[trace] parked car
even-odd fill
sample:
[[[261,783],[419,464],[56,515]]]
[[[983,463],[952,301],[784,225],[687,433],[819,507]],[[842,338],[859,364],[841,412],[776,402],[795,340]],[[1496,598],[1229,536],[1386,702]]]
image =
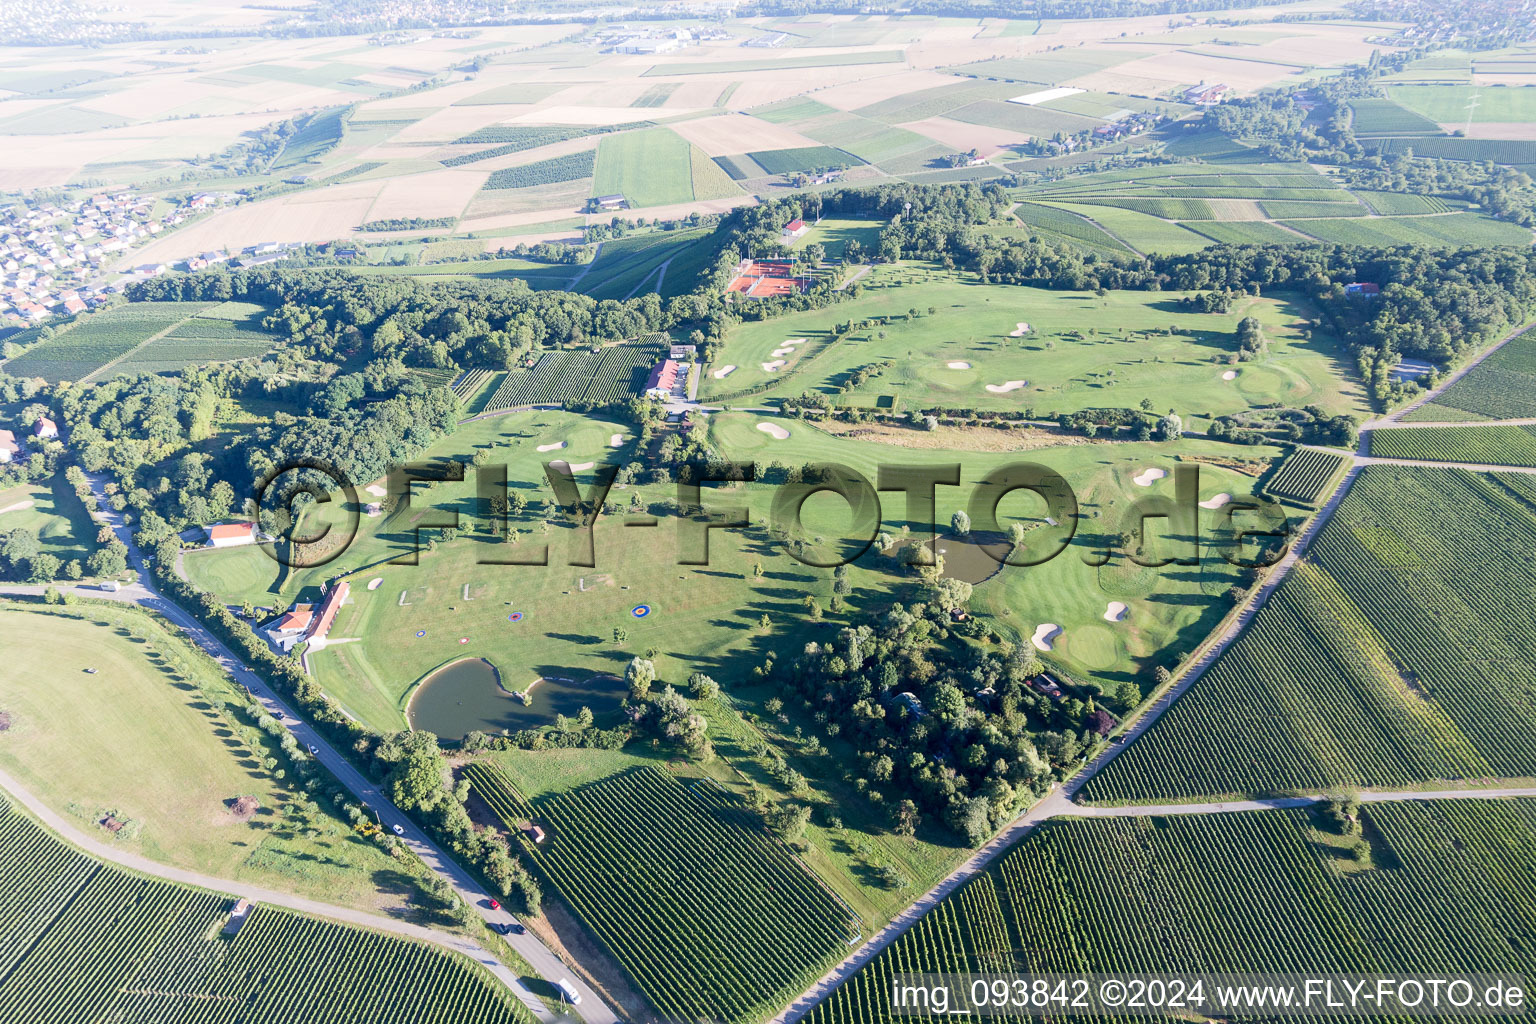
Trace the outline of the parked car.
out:
[[[494,898],[490,898],[486,901],[486,905],[492,910],[500,910],[500,903]]]
[[[309,753],[313,756],[318,756],[318,750],[316,746],[312,744],[308,744],[308,749]]]
[[[405,830],[402,825],[398,824],[391,825],[393,832],[397,835],[403,835]]]

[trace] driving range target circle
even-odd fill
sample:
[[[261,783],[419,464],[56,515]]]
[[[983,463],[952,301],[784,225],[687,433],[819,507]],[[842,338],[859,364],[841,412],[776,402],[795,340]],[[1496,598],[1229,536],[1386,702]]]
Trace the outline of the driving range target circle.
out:
[[[519,612],[514,612],[508,615],[508,621],[515,623],[522,621],[524,613],[517,611]]]
[[[649,605],[641,604],[632,609],[632,615],[637,618],[645,618],[650,612]]]
[[[418,638],[424,638],[427,634],[425,630],[419,630],[414,634]]]

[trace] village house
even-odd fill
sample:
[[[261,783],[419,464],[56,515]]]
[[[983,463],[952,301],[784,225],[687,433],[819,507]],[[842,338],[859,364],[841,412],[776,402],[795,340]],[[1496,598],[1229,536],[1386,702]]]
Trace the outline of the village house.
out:
[[[338,581],[327,591],[304,636],[305,640],[312,642],[324,640],[329,633],[339,609],[348,597],[350,586],[346,581]]]
[[[56,422],[46,416],[39,416],[34,425],[33,435],[40,439],[51,439],[60,436]]]
[[[12,462],[16,456],[20,454],[20,448],[16,441],[14,433],[10,430],[0,429],[0,464],[7,464]]]

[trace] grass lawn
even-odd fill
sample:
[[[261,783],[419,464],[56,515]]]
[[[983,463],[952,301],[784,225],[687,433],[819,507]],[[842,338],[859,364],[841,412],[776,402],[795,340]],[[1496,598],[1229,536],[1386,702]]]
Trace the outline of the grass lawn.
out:
[[[358,835],[323,803],[307,811],[293,785],[275,778],[262,764],[276,749],[242,712],[245,699],[209,659],[139,610],[123,607],[75,607],[55,614],[8,603],[0,607],[0,654],[8,668],[0,706],[13,722],[0,738],[0,764],[58,812],[77,817],[81,830],[111,836],[98,822],[107,811],[131,823],[117,842],[161,863],[375,911],[397,907],[414,892],[425,871],[395,860]],[[227,802],[248,794],[260,801],[260,809],[245,823],[231,813]]]
[[[1391,99],[1435,122],[1455,125],[1459,124],[1485,122],[1529,123],[1536,120],[1536,87],[1487,87],[1468,85],[1404,85],[1390,87],[1388,91]]]
[[[593,184],[593,195],[623,194],[633,208],[686,202],[694,198],[691,149],[687,142],[669,129],[659,127],[605,136],[599,145]]]
[[[1060,209],[1088,217],[1139,252],[1150,253],[1184,254],[1196,251],[1210,244],[1208,240],[1186,227],[1148,214],[1129,209],[1068,203],[1050,203]]]
[[[813,226],[809,232],[794,243],[794,247],[800,248],[813,243],[822,245],[826,249],[828,257],[835,260],[842,258],[845,245],[850,240],[857,240],[868,255],[877,252],[880,231],[883,226],[882,221],[837,217],[824,217],[820,222]]]
[[[0,490],[0,534],[20,529],[31,530],[39,537],[42,552],[55,555],[65,565],[76,560],[83,564],[95,549],[96,527],[64,476],[61,472],[43,483],[17,485]]]
[[[905,409],[938,406],[1036,410],[1041,416],[1103,406],[1134,407],[1143,399],[1213,415],[1234,412],[1271,401],[1297,407],[1317,403],[1335,412],[1366,411],[1358,388],[1339,379],[1350,371],[1342,352],[1327,338],[1302,339],[1298,322],[1311,311],[1285,296],[1243,300],[1228,315],[1184,312],[1177,293],[1111,292],[1106,295],[976,283],[975,279],[906,264],[880,267],[863,280],[863,295],[829,308],[742,324],[730,332],[701,380],[700,397],[710,401],[777,380],[777,384],[740,400],[751,404],[810,391],[833,395],[854,369],[888,359],[894,365],[846,397],[868,406],[875,395],[897,396]],[[1235,380],[1222,380],[1238,320],[1251,313],[1263,322],[1271,346],[1267,358],[1238,367]],[[896,318],[831,342],[831,329],[836,323],[882,317]],[[986,390],[1021,379],[1026,386],[1001,393]],[[794,338],[807,338],[787,355],[773,355]],[[1029,334],[1010,337],[1020,321],[1030,324]],[[738,367],[723,379],[713,375],[728,364]],[[912,307],[920,311],[917,320],[902,319]],[[950,368],[949,362],[970,363],[969,368]],[[785,366],[764,370],[781,359]]]
[[[579,291],[599,299],[623,299],[640,292],[659,291],[664,297],[690,292],[698,284],[699,274],[712,263],[710,249],[698,243],[709,233],[706,228],[670,232],[657,231],[629,235],[604,242],[594,262],[580,282]]]

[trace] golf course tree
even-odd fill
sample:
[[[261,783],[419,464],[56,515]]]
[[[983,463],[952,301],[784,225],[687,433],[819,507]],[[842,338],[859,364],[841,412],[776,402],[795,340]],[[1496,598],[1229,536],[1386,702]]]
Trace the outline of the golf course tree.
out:
[[[851,769],[857,791],[891,819],[892,827],[915,829],[919,820],[941,822],[967,843],[976,843],[1071,770],[1096,744],[1084,721],[1092,706],[1076,700],[1056,704],[1026,685],[1042,669],[1037,659],[1005,643],[989,649],[964,642],[951,632],[953,613],[969,600],[971,587],[962,581],[940,578],[926,588],[930,600],[910,605],[897,604],[868,615],[826,643],[810,642],[796,658],[778,660],[770,674],[783,693],[814,709],[822,731],[854,747]]]

